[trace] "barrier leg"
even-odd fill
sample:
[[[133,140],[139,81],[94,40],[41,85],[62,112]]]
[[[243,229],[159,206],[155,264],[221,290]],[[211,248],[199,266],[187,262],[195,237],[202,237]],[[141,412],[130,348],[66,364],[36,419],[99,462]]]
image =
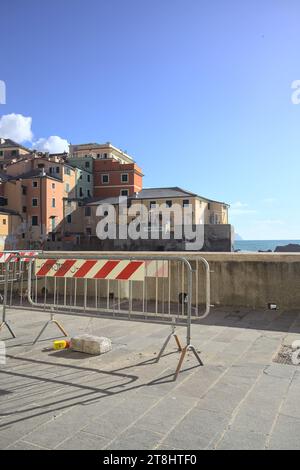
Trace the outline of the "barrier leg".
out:
[[[156,362],[159,362],[166,348],[172,337],[174,337],[175,340],[178,347],[178,351],[181,352],[183,349],[180,342],[178,335],[175,332],[175,326],[171,326],[172,330],[170,334],[167,337],[157,357]]]
[[[201,367],[202,365],[203,367],[203,363],[201,359],[194,346],[190,344],[183,348],[178,364],[176,371],[175,370],[174,380],[176,380],[178,376],[185,358],[186,354],[188,351],[192,351],[198,361]]]
[[[16,337],[12,329],[9,324],[6,320],[6,316],[7,298],[8,291],[9,273],[9,267],[8,263],[5,263],[5,268],[4,266],[5,272],[5,278],[4,283],[5,281],[4,290],[3,304],[2,311],[2,321],[0,327],[0,331],[5,325],[8,330],[13,338],[17,338]]]
[[[59,329],[63,334],[64,336],[68,336],[67,332],[66,331],[60,322],[54,318],[54,316],[52,313],[50,320],[48,320],[39,333],[35,339],[33,343],[34,344],[37,342],[42,335],[43,333],[46,329],[48,325],[54,323]]]
[[[0,332],[1,330],[5,325],[6,327],[10,333],[13,338],[17,338],[16,337],[12,329],[9,324],[6,320],[3,320],[1,324],[0,325]]]

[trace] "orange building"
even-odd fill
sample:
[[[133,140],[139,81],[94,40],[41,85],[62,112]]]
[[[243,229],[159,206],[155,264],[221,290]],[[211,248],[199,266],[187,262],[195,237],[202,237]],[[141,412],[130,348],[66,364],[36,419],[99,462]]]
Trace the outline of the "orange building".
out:
[[[87,164],[91,159],[93,168],[93,191],[94,197],[113,197],[122,195],[131,196],[142,190],[142,181],[143,175],[140,167],[136,164],[134,160],[127,152],[122,150],[108,142],[104,144],[91,143],[76,145],[70,145],[70,158],[74,160],[80,166],[78,162],[81,160]]]
[[[121,163],[113,159],[94,159],[94,197],[109,197],[122,195],[123,196],[133,196],[135,192],[140,192],[142,189],[142,181],[143,175],[141,170],[136,163]]]
[[[5,182],[4,191],[4,197],[7,207],[17,212],[21,217],[19,226],[15,228],[20,238],[27,241],[27,248],[40,248],[48,240],[55,241],[61,237],[63,217],[63,207],[62,202],[64,194],[64,185],[62,181],[39,171],[34,171],[29,174],[18,177],[12,177]]]

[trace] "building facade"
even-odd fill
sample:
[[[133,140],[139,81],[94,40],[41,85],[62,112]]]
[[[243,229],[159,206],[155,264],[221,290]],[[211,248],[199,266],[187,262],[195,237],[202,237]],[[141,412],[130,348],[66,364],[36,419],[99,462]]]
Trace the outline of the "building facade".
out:
[[[109,143],[103,144],[92,143],[88,144],[70,145],[70,153],[54,154],[31,151],[7,139],[0,139],[2,143],[2,170],[0,174],[0,210],[6,211],[2,229],[6,244],[11,241],[15,249],[20,248],[53,249],[127,249],[131,250],[146,249],[185,249],[184,240],[179,242],[174,235],[179,224],[174,212],[175,206],[183,210],[189,208],[186,222],[194,227],[201,225],[206,227],[208,246],[215,247],[217,238],[229,241],[228,204],[206,198],[177,187],[143,189],[143,172],[131,156]],[[118,223],[119,197],[126,197],[128,213],[127,224],[137,223],[137,210],[140,204],[149,211],[149,232],[155,216],[161,232],[169,231],[172,242],[159,244],[149,241],[148,245],[134,243],[129,239],[124,243],[119,239],[112,244],[101,242],[97,236],[97,225],[100,219],[96,212],[99,207],[111,203],[115,208]],[[167,227],[164,222],[169,212],[171,216]],[[158,206],[161,210],[156,213]]]

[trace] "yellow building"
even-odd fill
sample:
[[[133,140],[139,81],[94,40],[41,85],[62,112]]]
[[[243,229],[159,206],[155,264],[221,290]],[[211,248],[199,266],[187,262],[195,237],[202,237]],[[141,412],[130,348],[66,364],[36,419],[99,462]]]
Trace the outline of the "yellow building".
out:
[[[4,250],[19,249],[19,247],[22,247],[21,235],[19,229],[21,219],[20,215],[15,212],[11,210],[5,209],[0,208],[0,250]]]

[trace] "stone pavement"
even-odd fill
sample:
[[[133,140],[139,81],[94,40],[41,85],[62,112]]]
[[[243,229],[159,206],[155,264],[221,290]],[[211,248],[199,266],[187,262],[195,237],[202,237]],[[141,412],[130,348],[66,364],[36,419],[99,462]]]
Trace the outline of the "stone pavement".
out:
[[[49,315],[45,313],[15,309],[7,312],[17,336],[13,341],[4,328],[0,335],[0,339],[6,341],[7,363],[0,366],[0,449],[269,449],[300,449],[300,366],[285,365],[272,362],[281,345],[300,338],[300,312],[229,310],[216,311],[199,325],[193,325],[192,332],[193,343],[199,350],[205,365],[197,368],[194,358],[190,353],[177,382],[172,381],[178,358],[174,342],[170,344],[160,363],[153,362],[169,330],[169,326],[107,319],[58,316],[71,335],[84,332],[111,337],[114,350],[102,356],[93,357],[67,350],[54,352],[51,348],[52,340],[60,335],[52,324],[34,347],[31,342]],[[184,341],[185,327],[177,329]]]

